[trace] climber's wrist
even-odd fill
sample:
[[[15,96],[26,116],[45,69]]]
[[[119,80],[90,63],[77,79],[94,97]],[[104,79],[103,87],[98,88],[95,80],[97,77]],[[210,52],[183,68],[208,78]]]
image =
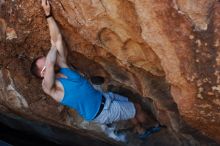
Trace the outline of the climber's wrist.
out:
[[[47,14],[45,16],[46,19],[53,17],[51,13]]]

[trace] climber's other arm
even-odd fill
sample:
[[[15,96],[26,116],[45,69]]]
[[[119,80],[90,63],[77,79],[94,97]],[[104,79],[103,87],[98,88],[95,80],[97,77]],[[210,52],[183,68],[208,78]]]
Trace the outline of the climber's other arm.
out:
[[[46,69],[44,74],[44,78],[42,84],[43,89],[45,92],[46,93],[52,96],[53,92],[55,92],[55,87],[54,89],[55,83],[55,75],[54,68],[56,61],[57,54],[57,50],[55,46],[52,46],[46,57],[46,64],[45,62]]]
[[[51,9],[50,5],[49,0],[42,0],[42,6],[45,12],[47,18],[47,22],[48,22],[52,45],[55,45],[58,51],[57,62],[57,64],[61,67],[68,67],[66,62],[67,54],[67,50],[64,45],[63,41],[62,36],[56,22],[55,21],[51,14]]]

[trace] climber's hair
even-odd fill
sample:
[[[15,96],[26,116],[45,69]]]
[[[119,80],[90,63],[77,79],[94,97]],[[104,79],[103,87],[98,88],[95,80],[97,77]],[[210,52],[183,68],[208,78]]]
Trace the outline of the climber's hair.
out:
[[[45,56],[38,56],[40,57],[35,58],[31,64],[31,68],[30,69],[31,74],[40,79],[42,79],[42,78],[39,74],[39,70],[37,65],[37,61]]]

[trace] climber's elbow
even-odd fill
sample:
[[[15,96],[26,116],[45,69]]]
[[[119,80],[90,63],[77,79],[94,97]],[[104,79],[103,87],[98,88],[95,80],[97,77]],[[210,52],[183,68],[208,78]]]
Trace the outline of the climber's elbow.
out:
[[[52,47],[49,52],[46,58],[46,67],[53,67],[55,65],[57,56],[57,49]]]

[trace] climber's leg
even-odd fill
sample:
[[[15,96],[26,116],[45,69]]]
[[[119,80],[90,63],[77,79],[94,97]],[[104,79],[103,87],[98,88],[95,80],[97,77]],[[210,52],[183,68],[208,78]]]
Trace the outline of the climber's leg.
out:
[[[134,126],[134,132],[138,133],[139,134],[143,133],[145,130],[145,128],[141,125],[144,123],[146,123],[146,113],[144,113],[142,109],[140,104],[138,103],[134,103],[135,107],[135,112],[136,110],[135,115],[135,117],[131,119],[131,121]]]
[[[133,130],[135,131],[132,131],[139,134],[144,132],[145,130],[141,125],[139,121],[134,117],[135,118],[130,119],[132,124],[133,124],[134,128]]]
[[[96,122],[104,124],[108,124],[114,122],[116,122],[121,120],[125,120],[132,119],[134,116],[135,118],[135,112],[136,112],[134,103],[131,102],[125,97],[122,98],[121,95],[119,98],[118,94],[115,94],[111,92],[106,92],[108,93],[103,93],[103,95],[106,99],[104,107],[102,111],[93,121]]]
[[[106,99],[106,101],[103,110],[100,114],[100,115],[96,117],[93,121],[96,122],[104,124],[108,124],[114,122],[116,122],[122,120],[126,120],[130,119],[131,121],[134,125],[137,132],[140,133],[144,131],[145,131],[145,127],[142,125],[148,125],[148,124],[151,119],[148,119],[147,114],[142,109],[140,104],[129,101],[127,97],[126,97],[110,92],[106,93],[103,93],[103,94]]]
[[[138,122],[142,123],[146,123],[147,119],[146,113],[142,110],[141,105],[138,103],[133,104],[135,105],[136,112],[135,117],[138,121]]]
[[[135,117],[138,121],[143,127],[148,128],[155,125],[156,123],[157,125],[157,121],[153,119],[149,116],[149,114],[144,111],[143,110],[140,104],[138,103],[133,104],[135,105],[136,112]]]

